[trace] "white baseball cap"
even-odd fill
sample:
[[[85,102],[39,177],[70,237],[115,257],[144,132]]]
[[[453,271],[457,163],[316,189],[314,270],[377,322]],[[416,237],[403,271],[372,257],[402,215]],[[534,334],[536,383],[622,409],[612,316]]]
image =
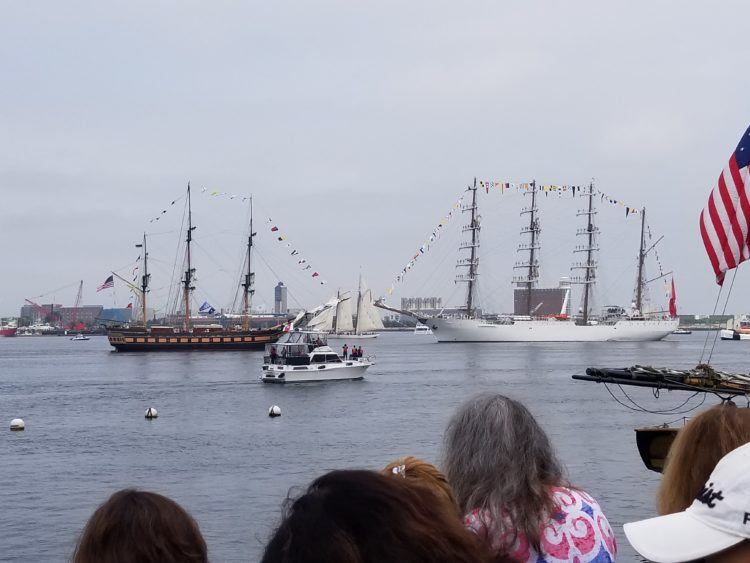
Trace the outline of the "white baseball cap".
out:
[[[720,552],[750,538],[750,443],[731,451],[719,461],[701,492],[691,506],[682,512],[625,524],[624,529],[628,541],[643,557],[658,563],[681,563],[703,558]]]

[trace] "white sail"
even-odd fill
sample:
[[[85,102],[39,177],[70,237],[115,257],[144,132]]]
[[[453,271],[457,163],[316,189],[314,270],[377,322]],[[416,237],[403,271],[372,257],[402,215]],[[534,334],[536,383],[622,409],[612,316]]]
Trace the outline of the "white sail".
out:
[[[346,332],[350,332],[354,330],[351,307],[351,300],[348,296],[340,300],[336,308],[336,333]]]
[[[367,290],[368,298],[366,304],[368,317],[370,320],[372,328],[371,330],[379,330],[384,328],[383,322],[379,312],[375,306],[374,301],[371,290]]]
[[[357,322],[356,333],[370,332],[377,329],[382,329],[384,326],[378,312],[373,303],[371,290],[368,289],[360,292],[357,311]]]
[[[333,314],[336,309],[333,305],[326,306],[326,307],[310,320],[307,326],[311,329],[323,331],[331,331],[333,327]]]

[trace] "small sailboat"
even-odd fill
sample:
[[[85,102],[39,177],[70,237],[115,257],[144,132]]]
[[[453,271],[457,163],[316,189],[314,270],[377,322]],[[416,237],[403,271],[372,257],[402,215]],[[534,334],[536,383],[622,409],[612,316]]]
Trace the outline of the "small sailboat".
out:
[[[356,306],[356,319],[352,314],[351,296],[339,293],[337,297],[328,302],[324,307],[307,325],[309,329],[326,332],[329,339],[344,339],[351,340],[376,338],[379,334],[375,331],[385,328],[374,304],[371,290],[366,287],[360,275]]]

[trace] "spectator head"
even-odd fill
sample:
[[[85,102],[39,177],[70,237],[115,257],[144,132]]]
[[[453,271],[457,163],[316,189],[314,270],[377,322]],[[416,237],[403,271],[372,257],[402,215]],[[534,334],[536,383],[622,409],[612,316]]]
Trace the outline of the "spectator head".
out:
[[[567,485],[563,476],[563,469],[546,434],[525,406],[500,394],[487,393],[476,396],[463,404],[449,422],[444,441],[444,468],[462,514],[477,510],[497,526],[504,526],[503,532],[521,532],[538,551],[540,543],[540,530],[555,507],[550,487]]]
[[[124,489],[114,494],[92,514],[78,542],[72,559],[74,563],[205,563],[208,561],[206,544],[194,519],[181,507],[170,499],[155,493]]]
[[[315,480],[299,498],[287,501],[283,520],[266,547],[262,563],[373,563],[385,561],[400,561],[445,563],[480,562],[489,561],[475,536],[464,527],[453,511],[427,488],[414,486],[403,479],[396,479],[372,471],[348,470],[331,472]]]
[[[718,462],[729,452],[750,441],[750,408],[736,408],[732,403],[725,403],[713,407],[692,418],[678,433],[669,451],[663,476],[657,496],[657,511],[662,515],[680,512],[689,507],[698,494]]]
[[[439,497],[449,503],[449,505],[457,510],[458,508],[453,492],[444,474],[433,465],[429,463],[412,456],[408,456],[396,460],[392,462],[384,468],[382,472],[386,475],[405,479],[407,482],[419,484],[428,488]]]
[[[699,560],[711,563],[738,563],[750,560],[750,468],[750,444],[746,444],[729,453],[720,460],[691,505],[684,511],[637,522],[625,524],[624,529],[627,539],[638,552],[649,560],[659,563],[680,563]]]

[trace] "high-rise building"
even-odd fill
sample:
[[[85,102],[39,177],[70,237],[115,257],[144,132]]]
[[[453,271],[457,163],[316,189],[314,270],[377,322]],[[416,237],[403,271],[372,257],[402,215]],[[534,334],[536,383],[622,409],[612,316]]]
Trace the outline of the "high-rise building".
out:
[[[280,281],[275,288],[274,292],[275,294],[275,303],[274,312],[277,314],[288,314],[287,297],[287,288],[284,283]]]

